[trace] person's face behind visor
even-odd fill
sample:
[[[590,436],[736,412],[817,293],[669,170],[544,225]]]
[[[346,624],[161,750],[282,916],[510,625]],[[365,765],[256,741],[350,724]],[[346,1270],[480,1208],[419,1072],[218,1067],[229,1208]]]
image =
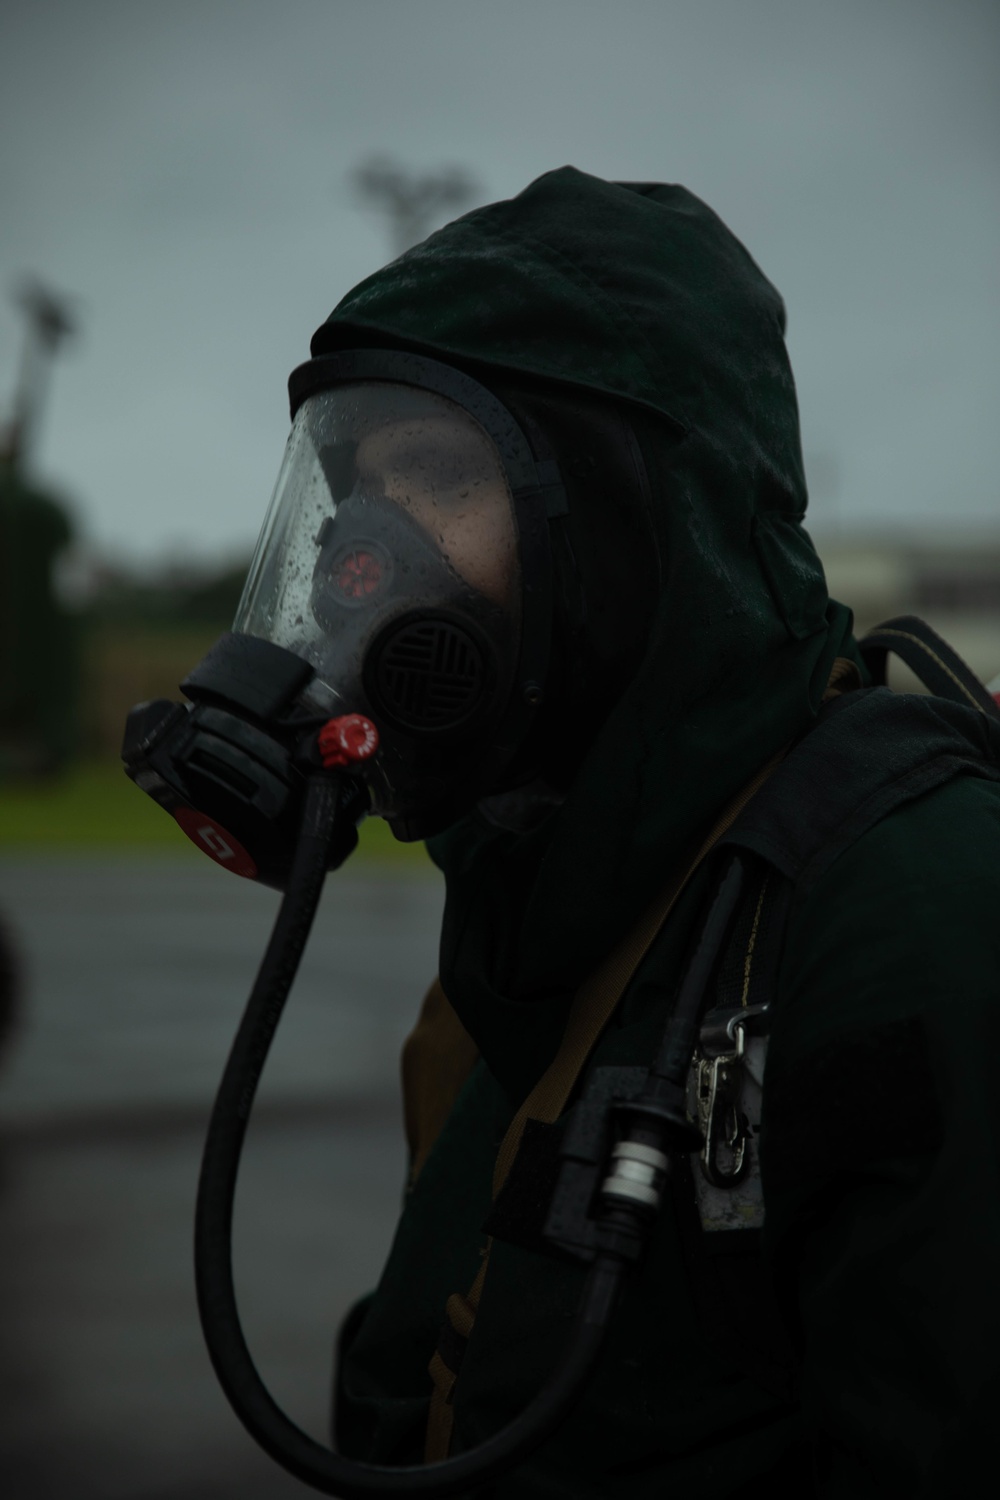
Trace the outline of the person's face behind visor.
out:
[[[479,730],[486,734],[510,691],[519,643],[521,583],[515,515],[509,484],[493,440],[461,406],[432,392],[389,382],[365,382],[332,388],[309,397],[299,409],[234,627],[292,650],[310,662],[318,676],[307,692],[315,707],[337,713],[357,711],[373,716],[387,749],[381,757],[385,786],[373,809],[391,817],[399,800],[390,789],[401,780],[393,765],[392,731],[455,740]]]
[[[516,539],[508,487],[491,441],[471,418],[443,398],[427,395],[426,400],[452,409],[429,413],[421,418],[397,418],[371,431],[359,441],[354,460],[357,487],[360,495],[383,496],[406,512],[422,528],[454,571],[475,591],[508,610],[517,573]]]

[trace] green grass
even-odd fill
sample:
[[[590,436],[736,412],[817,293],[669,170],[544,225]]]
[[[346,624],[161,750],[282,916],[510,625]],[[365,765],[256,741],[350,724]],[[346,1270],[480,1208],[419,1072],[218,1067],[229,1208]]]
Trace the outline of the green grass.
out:
[[[82,764],[50,780],[8,782],[0,786],[0,852],[33,850],[39,852],[92,851],[156,853],[183,858],[204,858],[170,817],[128,779],[118,763],[102,761]],[[429,864],[422,844],[408,845],[397,842],[382,819],[370,818],[362,825],[360,846],[353,858],[419,866]]]

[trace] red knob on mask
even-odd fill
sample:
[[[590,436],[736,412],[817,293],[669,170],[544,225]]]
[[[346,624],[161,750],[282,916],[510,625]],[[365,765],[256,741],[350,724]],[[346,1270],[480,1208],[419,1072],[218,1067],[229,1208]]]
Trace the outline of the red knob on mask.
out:
[[[320,729],[318,736],[318,746],[323,767],[328,770],[348,767],[365,761],[372,757],[378,749],[379,739],[376,727],[366,716],[354,713],[331,719]]]

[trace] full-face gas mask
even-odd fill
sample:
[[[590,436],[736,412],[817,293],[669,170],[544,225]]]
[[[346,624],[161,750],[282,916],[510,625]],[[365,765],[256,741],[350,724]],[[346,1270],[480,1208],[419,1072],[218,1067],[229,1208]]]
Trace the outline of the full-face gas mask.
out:
[[[551,632],[548,518],[566,506],[555,463],[534,452],[521,428],[501,402],[470,377],[429,359],[394,351],[368,351],[313,359],[290,378],[293,429],[234,624],[181,686],[194,707],[158,702],[132,711],[123,752],[129,775],[172,812],[186,832],[220,863],[271,884],[282,885],[297,827],[302,778],[319,765],[321,731],[332,722],[354,735],[358,809],[384,817],[403,840],[423,837],[449,825],[495,787],[523,740],[542,697]]]

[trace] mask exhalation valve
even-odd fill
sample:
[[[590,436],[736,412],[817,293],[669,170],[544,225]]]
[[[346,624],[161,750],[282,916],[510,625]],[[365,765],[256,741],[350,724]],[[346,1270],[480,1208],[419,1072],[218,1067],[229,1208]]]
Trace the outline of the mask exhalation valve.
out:
[[[470,721],[485,699],[489,682],[485,650],[466,627],[439,616],[394,622],[374,645],[366,683],[374,705],[394,724],[413,733],[440,732],[458,729]]]

